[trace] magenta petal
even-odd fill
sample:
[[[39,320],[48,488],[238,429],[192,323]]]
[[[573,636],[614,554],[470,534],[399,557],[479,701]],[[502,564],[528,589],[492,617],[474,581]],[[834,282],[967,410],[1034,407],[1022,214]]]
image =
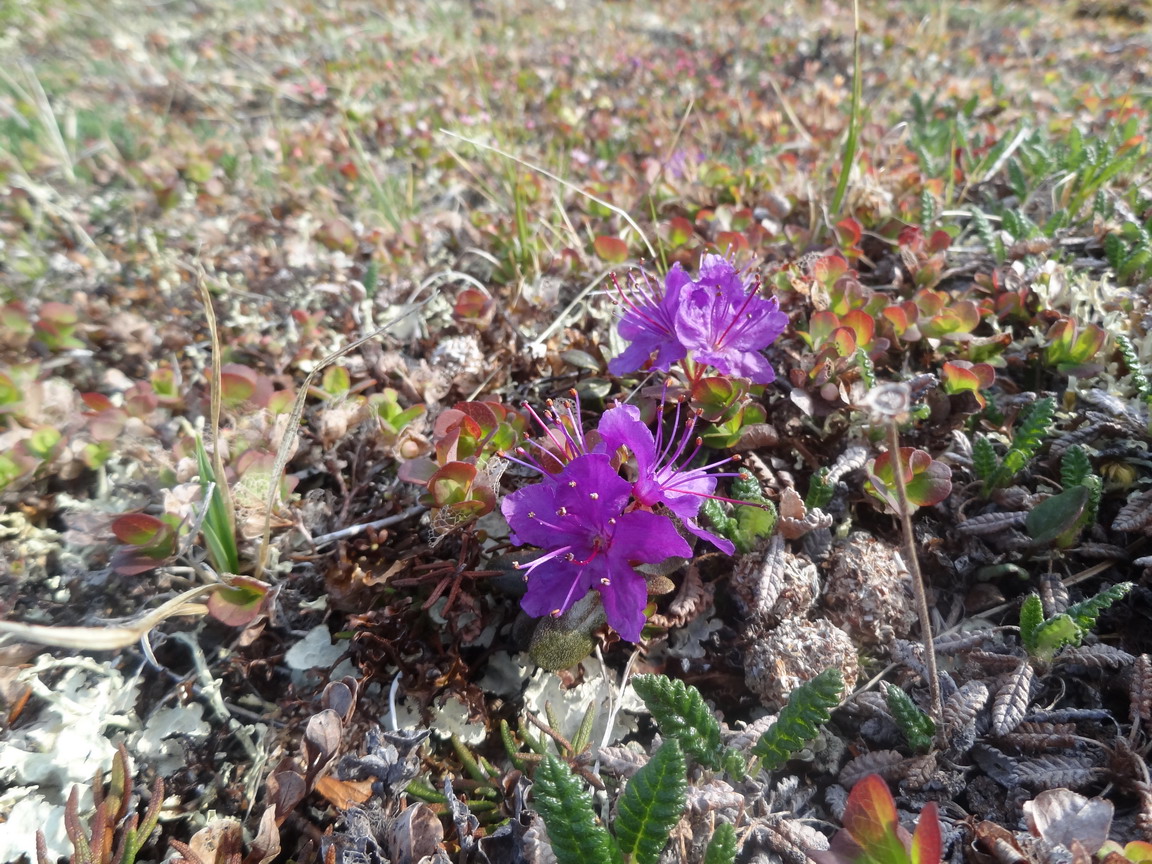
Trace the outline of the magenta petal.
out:
[[[555,559],[541,565],[533,571],[528,581],[528,589],[521,601],[521,606],[527,614],[533,617],[541,617],[558,612],[562,614],[591,589],[596,579],[594,569],[561,559]]]
[[[609,454],[613,453],[621,446],[625,446],[636,458],[642,476],[647,473],[655,457],[655,440],[652,432],[642,420],[639,409],[633,405],[619,405],[604,412],[597,427]]]
[[[646,511],[633,511],[619,516],[613,541],[612,552],[614,559],[652,563],[659,563],[672,556],[690,557],[692,550],[687,541],[678,533],[674,524],[669,517]]]
[[[721,551],[726,554],[731,555],[736,551],[734,545],[730,540],[726,539],[704,529],[697,524],[694,519],[682,519],[683,523],[686,529],[695,536],[712,544]]]
[[[624,639],[631,642],[639,641],[646,618],[644,611],[647,604],[647,585],[643,576],[630,567],[614,567],[609,586],[595,586],[600,592],[608,623]]]

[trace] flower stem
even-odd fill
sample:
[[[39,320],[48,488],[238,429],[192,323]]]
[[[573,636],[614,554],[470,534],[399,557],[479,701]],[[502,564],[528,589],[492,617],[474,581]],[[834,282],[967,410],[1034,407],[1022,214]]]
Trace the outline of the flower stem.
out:
[[[936,742],[938,747],[944,748],[943,706],[935,653],[933,631],[924,583],[918,559],[903,469],[900,459],[899,431],[896,419],[890,418],[888,422],[888,445],[895,470],[893,472],[897,502],[899,506],[899,518],[902,525],[906,562],[910,572],[914,596],[921,628],[932,708],[933,719],[936,725]]]

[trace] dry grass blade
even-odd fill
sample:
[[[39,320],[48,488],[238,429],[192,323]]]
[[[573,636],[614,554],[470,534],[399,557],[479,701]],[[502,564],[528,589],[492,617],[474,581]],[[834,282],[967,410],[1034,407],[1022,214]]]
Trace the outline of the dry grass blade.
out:
[[[610,210],[620,216],[637,234],[644,243],[651,259],[655,260],[658,256],[656,251],[639,225],[628,213],[617,206],[596,196],[548,171],[513,154],[475,139],[441,128],[438,133],[460,140],[473,146],[499,155],[540,174],[562,185],[566,188]]]
[[[104,627],[59,627],[26,624],[0,620],[0,640],[6,637],[37,644],[82,651],[113,651],[122,649],[134,644],[160,623],[171,617],[206,614],[208,610],[203,604],[191,602],[204,594],[216,589],[218,585],[201,585],[184,592],[155,609],[119,625]]]

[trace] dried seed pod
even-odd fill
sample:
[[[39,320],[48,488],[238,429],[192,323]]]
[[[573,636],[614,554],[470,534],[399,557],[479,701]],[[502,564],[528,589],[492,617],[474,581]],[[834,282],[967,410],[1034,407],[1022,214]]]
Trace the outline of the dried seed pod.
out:
[[[1025,717],[1031,698],[1031,688],[1034,677],[1033,669],[1027,659],[1020,659],[1016,669],[1004,678],[994,700],[992,716],[992,728],[995,735],[1004,735],[1013,730]]]
[[[1016,730],[998,738],[1000,744],[1025,753],[1041,753],[1045,751],[1061,749],[1075,749],[1077,745],[1074,724],[1021,722]]]
[[[746,649],[745,662],[745,678],[750,689],[760,695],[763,705],[774,707],[783,705],[791,691],[825,669],[835,668],[841,671],[846,692],[856,683],[859,669],[857,648],[849,636],[830,622],[822,619],[811,621],[799,618],[788,618],[767,634],[755,634]]]
[[[913,607],[907,571],[897,547],[858,531],[833,549],[826,565],[825,592],[823,602],[830,619],[864,646],[880,645],[888,641],[891,633],[901,639],[908,636],[917,620]]]

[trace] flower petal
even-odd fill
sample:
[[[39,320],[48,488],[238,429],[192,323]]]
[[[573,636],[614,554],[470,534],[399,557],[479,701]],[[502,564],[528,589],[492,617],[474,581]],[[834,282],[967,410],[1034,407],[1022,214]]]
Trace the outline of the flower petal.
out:
[[[521,601],[521,607],[531,617],[540,617],[558,612],[562,614],[591,589],[595,578],[595,569],[558,558],[542,564],[533,570],[528,580],[528,589]]]
[[[623,514],[617,520],[610,553],[612,561],[638,561],[644,563],[659,563],[673,556],[690,557],[692,552],[690,545],[677,531],[673,522],[667,516],[638,510]]]
[[[600,593],[609,625],[624,639],[631,642],[639,641],[646,618],[644,611],[647,604],[647,585],[644,577],[627,564],[611,567],[610,585],[594,585]]]
[[[619,405],[604,412],[599,422],[597,429],[609,454],[613,454],[621,446],[625,446],[636,458],[641,476],[647,473],[656,457],[654,433],[643,423],[639,409],[632,405]]]

